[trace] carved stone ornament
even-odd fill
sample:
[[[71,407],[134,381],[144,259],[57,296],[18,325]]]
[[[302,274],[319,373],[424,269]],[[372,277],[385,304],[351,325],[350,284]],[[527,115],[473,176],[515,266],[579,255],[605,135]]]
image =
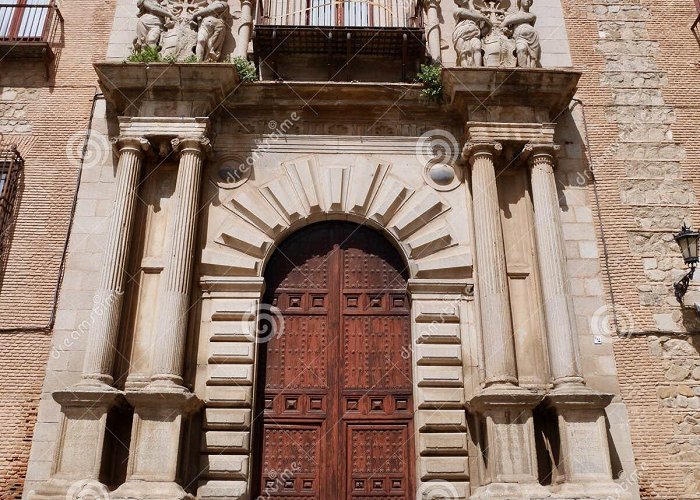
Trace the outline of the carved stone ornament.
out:
[[[139,9],[136,37],[134,41],[134,50],[140,50],[147,46],[156,47],[163,58],[182,61],[195,59],[199,62],[220,62],[222,49],[231,15],[227,1],[218,0],[138,0],[137,5]]]
[[[541,52],[539,36],[535,26],[537,18],[530,10],[533,0],[516,0],[515,6],[503,7],[503,0],[454,0],[458,7],[454,14],[456,25],[453,34],[453,41],[457,57],[457,66],[462,67],[521,67],[534,68],[540,66]]]

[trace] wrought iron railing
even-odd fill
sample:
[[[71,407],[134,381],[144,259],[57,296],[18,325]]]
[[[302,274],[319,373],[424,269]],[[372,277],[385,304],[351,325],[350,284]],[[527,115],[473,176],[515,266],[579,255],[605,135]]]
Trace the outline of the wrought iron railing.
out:
[[[5,260],[5,256],[10,236],[12,234],[11,227],[13,223],[19,181],[23,166],[23,160],[15,145],[7,147],[0,146],[0,266]]]
[[[6,0],[0,4],[0,41],[6,42],[47,44],[51,48],[57,44],[60,38],[63,25],[63,18],[54,0],[15,0],[14,2]]]
[[[258,0],[257,13],[257,25],[284,26],[332,27],[414,28],[422,28],[422,19],[419,0]]]

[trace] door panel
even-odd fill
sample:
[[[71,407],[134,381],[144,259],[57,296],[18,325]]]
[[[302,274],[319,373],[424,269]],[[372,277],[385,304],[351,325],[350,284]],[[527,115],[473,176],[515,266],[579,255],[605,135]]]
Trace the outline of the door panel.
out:
[[[266,301],[279,309],[284,325],[260,351],[259,390],[263,390],[261,424],[258,431],[260,491],[266,498],[381,499],[411,498],[412,487],[413,416],[410,322],[406,269],[398,253],[382,236],[367,228],[348,223],[318,223],[297,233],[280,245],[268,266]]]

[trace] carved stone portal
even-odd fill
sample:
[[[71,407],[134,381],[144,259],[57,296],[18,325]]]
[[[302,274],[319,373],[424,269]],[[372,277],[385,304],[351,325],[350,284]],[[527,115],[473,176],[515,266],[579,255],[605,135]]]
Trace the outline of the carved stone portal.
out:
[[[137,36],[134,42],[134,49],[138,51],[148,46],[156,47],[162,57],[176,61],[195,60],[199,62],[218,62],[221,58],[221,53],[226,34],[226,29],[231,15],[227,2],[219,0],[138,0],[139,18],[137,25]]]
[[[457,23],[453,35],[453,41],[457,57],[457,66],[462,67],[482,66],[493,67],[539,67],[541,54],[539,36],[534,26],[537,18],[529,11],[533,0],[518,0],[515,5],[515,9],[504,8],[501,0],[486,0],[479,2],[472,0],[454,0],[459,6],[454,15]]]

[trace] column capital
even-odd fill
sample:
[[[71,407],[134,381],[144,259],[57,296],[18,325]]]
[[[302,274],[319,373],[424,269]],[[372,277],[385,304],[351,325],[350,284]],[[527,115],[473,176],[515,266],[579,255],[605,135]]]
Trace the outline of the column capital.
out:
[[[536,160],[541,159],[548,160],[553,165],[556,155],[561,148],[559,145],[552,143],[527,143],[523,149],[523,154],[531,166]]]
[[[195,136],[193,137],[177,137],[171,140],[171,144],[175,152],[181,153],[187,152],[206,155],[212,148],[210,139],[204,136]]]
[[[471,162],[479,156],[495,156],[499,155],[503,148],[502,144],[498,142],[482,141],[471,141],[466,143],[462,151],[462,158]]]
[[[139,154],[143,154],[151,149],[151,144],[145,137],[135,136],[118,136],[120,137],[113,138],[111,142],[120,156],[124,151],[131,151]]]

